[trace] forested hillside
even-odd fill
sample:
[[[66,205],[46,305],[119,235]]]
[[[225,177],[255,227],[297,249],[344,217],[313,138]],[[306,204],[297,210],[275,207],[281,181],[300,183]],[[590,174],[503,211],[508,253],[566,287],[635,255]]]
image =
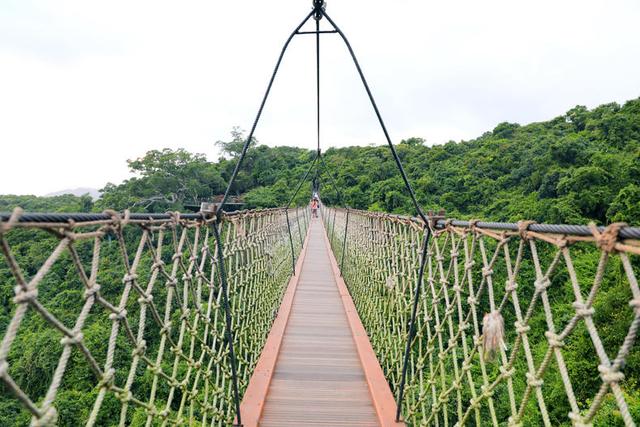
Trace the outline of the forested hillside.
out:
[[[592,110],[579,106],[550,121],[525,125],[503,123],[476,139],[429,147],[422,138],[402,140],[397,148],[421,202],[426,208],[445,208],[450,216],[506,220],[528,218],[541,222],[583,223],[589,220],[605,223],[616,221],[640,222],[640,99],[634,99],[621,106],[615,103],[603,105]],[[184,205],[206,199],[223,192],[242,144],[242,134],[234,128],[231,141],[218,143],[225,156],[211,163],[202,155],[180,150],[151,151],[142,157],[128,162],[134,176],[119,185],[109,184],[103,189],[103,197],[93,207],[90,199],[76,200],[69,196],[48,199],[51,204],[42,199],[6,197],[0,198],[0,209],[5,210],[19,204],[28,210],[63,209],[61,201],[78,210],[100,210],[106,208],[160,211],[184,209]],[[387,146],[362,147],[330,148],[323,154],[329,170],[321,174],[322,197],[329,204],[337,202],[328,173],[333,174],[347,204],[355,208],[410,214],[413,210]],[[315,155],[312,151],[291,147],[269,147],[258,144],[250,149],[233,192],[243,197],[248,208],[280,206],[287,201],[297,180],[302,176]],[[303,203],[309,192],[301,192],[298,202]]]

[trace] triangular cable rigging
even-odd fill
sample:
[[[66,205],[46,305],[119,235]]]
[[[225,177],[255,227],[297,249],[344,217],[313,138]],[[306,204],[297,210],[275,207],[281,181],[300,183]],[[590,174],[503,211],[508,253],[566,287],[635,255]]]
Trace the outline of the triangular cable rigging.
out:
[[[320,34],[339,34],[348,49],[375,113],[404,184],[409,194],[417,214],[422,219],[425,230],[418,277],[412,304],[412,312],[404,359],[401,381],[397,401],[397,412],[396,417],[399,421],[409,358],[415,329],[415,322],[418,306],[418,298],[422,284],[428,244],[432,233],[430,222],[420,206],[400,159],[392,142],[383,119],[352,47],[345,35],[326,12],[324,0],[313,0],[313,9],[302,21],[288,37],[282,49],[273,71],[271,77],[250,131],[246,139],[241,152],[217,211],[218,219],[222,215],[232,187],[237,177],[251,142],[285,53],[291,41],[296,35],[309,34],[316,34],[316,91],[317,115],[316,119],[317,131],[317,151],[316,156],[307,172],[299,184],[294,195],[285,209],[286,212],[298,192],[302,184],[307,178],[314,165],[320,160],[325,166],[320,147]],[[344,262],[349,211],[346,206],[346,218],[341,267]],[[315,31],[300,31],[312,16],[316,22]],[[241,424],[238,400],[237,387],[237,379],[234,374],[234,385],[238,424]],[[320,31],[320,21],[324,17],[334,30]],[[232,349],[232,335],[229,328],[228,332],[230,339],[230,354],[232,369],[236,366]],[[288,214],[287,221],[293,251]],[[220,263],[222,263],[222,250],[219,251]],[[218,227],[218,220],[213,227]]]

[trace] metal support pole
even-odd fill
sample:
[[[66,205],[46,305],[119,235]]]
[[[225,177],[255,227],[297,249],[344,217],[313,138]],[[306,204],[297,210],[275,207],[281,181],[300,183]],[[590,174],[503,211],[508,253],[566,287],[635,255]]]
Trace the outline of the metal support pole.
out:
[[[342,250],[341,263],[340,268],[341,276],[343,276],[343,272],[345,257],[348,228],[349,216],[349,209],[347,206],[346,211],[346,216],[344,232],[343,245]]]
[[[233,395],[236,415],[237,427],[242,426],[240,407],[240,402],[238,386],[237,369],[237,363],[234,351],[232,327],[232,320],[231,316],[226,273],[225,265],[224,261],[223,248],[218,228],[220,223],[217,221],[211,225],[216,242],[218,255],[219,276],[222,289],[221,289],[223,296],[222,300],[225,316],[225,332],[229,347],[229,359],[231,367]]]
[[[333,220],[331,223],[331,238],[332,246],[335,239],[334,236],[335,226],[337,209],[335,207],[333,210]]]
[[[298,230],[299,234],[299,238],[301,247],[302,248],[304,243],[302,231],[300,227],[300,219],[298,213],[298,208],[296,208],[296,217],[295,215]]]
[[[423,280],[425,266],[428,254],[428,247],[431,234],[431,230],[427,226],[425,233],[423,244],[419,274],[413,297],[412,306],[412,312],[409,331],[404,357],[401,380],[399,387],[399,391],[397,399],[397,404],[396,421],[400,420],[402,406],[408,365],[411,349],[416,327],[415,323],[417,312],[421,288]]]
[[[289,217],[288,212],[288,208],[285,208],[285,212],[287,224],[288,233],[290,242],[291,253],[292,259],[292,273],[295,277],[296,272],[295,269],[296,260],[291,230]]]

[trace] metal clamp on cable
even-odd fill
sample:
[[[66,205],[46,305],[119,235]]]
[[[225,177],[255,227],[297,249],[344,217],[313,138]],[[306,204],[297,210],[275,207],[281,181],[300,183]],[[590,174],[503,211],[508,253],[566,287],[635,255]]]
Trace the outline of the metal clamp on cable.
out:
[[[202,202],[200,208],[200,212],[206,215],[215,215],[218,210],[218,204],[214,203],[206,202]]]
[[[432,230],[435,230],[437,225],[438,221],[446,219],[446,212],[444,209],[440,209],[436,215],[433,210],[428,211],[427,218],[428,216],[429,221],[429,225]]]
[[[313,0],[314,18],[317,21],[321,20],[323,16],[323,12],[326,8],[326,4],[324,0]]]

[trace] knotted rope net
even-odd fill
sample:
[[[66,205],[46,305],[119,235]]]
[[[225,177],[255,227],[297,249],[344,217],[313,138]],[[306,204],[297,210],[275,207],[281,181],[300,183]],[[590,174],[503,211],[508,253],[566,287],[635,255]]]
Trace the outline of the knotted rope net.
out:
[[[0,420],[2,425],[194,425],[228,425],[233,422],[232,385],[216,247],[212,230],[216,218],[185,219],[178,213],[146,218],[140,214],[108,212],[105,219],[78,221],[29,220],[17,209],[9,219],[0,223],[2,303],[0,357],[0,408],[7,419]],[[291,250],[285,210],[275,209],[224,214],[219,223],[228,280],[228,294],[240,392],[244,391],[277,312],[291,269]],[[296,254],[299,250],[309,221],[306,209],[290,209],[288,213]]]
[[[505,227],[478,226],[479,222],[441,221],[435,226],[428,248],[424,279],[419,298],[416,334],[411,347],[402,417],[411,425],[511,425],[575,425],[634,425],[640,418],[640,352],[635,346],[640,318],[640,290],[637,279],[640,268],[640,241],[620,237],[621,224],[613,224],[603,230],[592,226],[582,235],[569,234],[575,226],[552,226],[568,232],[531,232],[531,222],[520,222],[515,230],[498,229]],[[399,385],[411,311],[411,301],[417,280],[424,229],[419,221],[406,217],[349,210],[343,275],[391,387],[396,392]],[[341,260],[347,214],[343,209],[327,209],[323,216],[337,258]]]

